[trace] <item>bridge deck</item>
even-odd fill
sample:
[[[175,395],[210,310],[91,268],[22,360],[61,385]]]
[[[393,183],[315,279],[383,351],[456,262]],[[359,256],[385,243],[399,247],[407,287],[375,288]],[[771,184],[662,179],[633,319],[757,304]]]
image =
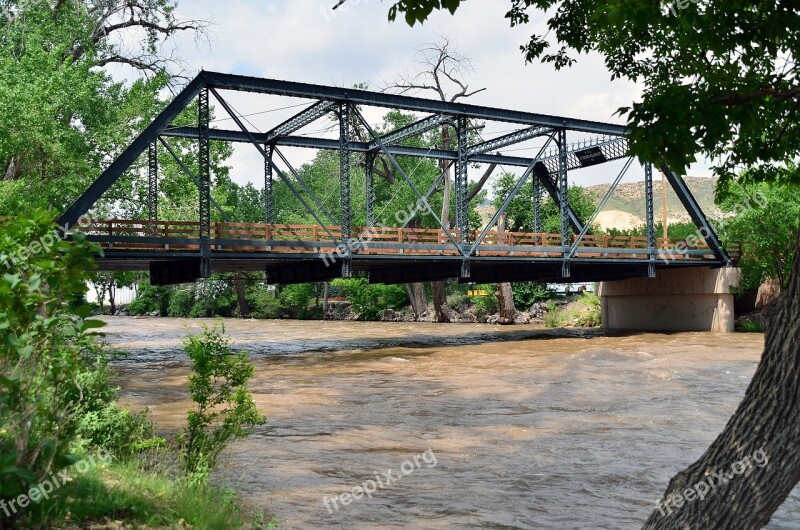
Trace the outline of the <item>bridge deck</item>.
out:
[[[280,283],[336,277],[339,273],[334,265],[341,262],[341,229],[335,226],[212,222],[209,252],[213,271],[266,270]],[[393,283],[434,278],[458,278],[463,255],[443,230],[388,227],[354,228],[352,241],[347,248],[352,257],[354,270],[369,271],[372,280]],[[98,260],[100,268],[112,270],[148,270],[152,262],[198,257],[202,249],[198,221],[95,220],[78,228],[104,249],[104,257]],[[474,272],[470,277],[473,281],[538,279],[568,281],[561,277],[560,267],[570,250],[561,246],[561,234],[517,232],[490,232],[470,256]],[[596,280],[643,275],[650,259],[646,238],[633,236],[587,235],[582,240],[569,260],[579,275],[570,281]],[[659,238],[653,252],[657,266],[719,266],[714,254],[703,242],[692,248],[679,251],[681,240]],[[456,230],[451,232],[457,242],[461,234]],[[734,249],[732,255],[738,257],[740,250]],[[478,234],[476,230],[470,237],[474,240]],[[577,236],[573,234],[571,244],[575,243]]]

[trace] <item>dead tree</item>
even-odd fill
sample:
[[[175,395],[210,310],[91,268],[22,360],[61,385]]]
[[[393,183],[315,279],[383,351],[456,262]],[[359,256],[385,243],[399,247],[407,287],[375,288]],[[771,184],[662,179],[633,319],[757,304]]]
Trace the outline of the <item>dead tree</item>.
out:
[[[467,98],[486,89],[484,88],[470,90],[469,85],[464,79],[475,72],[471,60],[459,54],[449,39],[445,37],[441,37],[436,41],[425,46],[417,52],[419,56],[414,72],[401,75],[398,81],[390,84],[385,88],[402,93],[434,92],[441,101],[454,102],[460,99]],[[442,190],[443,196],[440,220],[443,227],[449,230],[451,221],[451,198],[453,181],[450,160],[438,160],[439,169],[444,173]],[[444,281],[435,281],[430,283],[436,322],[450,322],[449,310],[447,306]],[[441,148],[446,150],[453,149],[453,141],[450,132],[450,124],[441,126]]]

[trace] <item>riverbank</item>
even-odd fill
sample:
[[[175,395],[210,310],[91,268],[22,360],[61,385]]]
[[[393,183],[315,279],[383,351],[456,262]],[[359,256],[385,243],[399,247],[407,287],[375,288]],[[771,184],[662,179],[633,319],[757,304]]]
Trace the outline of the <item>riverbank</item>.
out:
[[[605,334],[596,330],[547,330],[535,325],[507,327],[484,324],[440,325],[423,323],[252,321],[232,319],[224,322],[236,348],[249,349],[255,369],[251,387],[257,405],[270,421],[247,439],[231,445],[215,478],[235,488],[248,503],[276,516],[286,528],[458,527],[639,528],[672,476],[702,454],[735,410],[761,356],[762,334],[667,333]],[[115,362],[125,404],[135,409],[148,408],[163,433],[175,432],[185,419],[187,365],[177,350],[185,332],[197,332],[211,320],[107,318],[107,339],[113,346],[136,352]],[[325,504],[391,468],[396,473],[417,455],[421,465],[383,489],[329,510]],[[791,529],[800,517],[800,493],[794,492],[767,528]],[[429,468],[419,456],[431,449],[437,463]]]

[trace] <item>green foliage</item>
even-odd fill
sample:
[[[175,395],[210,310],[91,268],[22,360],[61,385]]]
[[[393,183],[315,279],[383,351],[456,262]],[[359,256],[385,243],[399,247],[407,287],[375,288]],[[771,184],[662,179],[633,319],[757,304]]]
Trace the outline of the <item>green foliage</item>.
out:
[[[169,306],[171,289],[165,286],[151,286],[148,280],[138,284],[136,299],[130,304],[128,309],[132,315],[143,315],[158,312],[159,315],[163,316],[167,315]]]
[[[333,288],[343,293],[361,319],[371,321],[380,320],[385,309],[400,310],[409,303],[407,295],[403,287],[398,285],[371,284],[363,277],[358,279],[336,279],[331,284]]]
[[[522,186],[520,191],[510,203],[506,211],[507,215],[507,230],[517,232],[534,232],[534,215],[530,198],[533,194],[533,184],[529,181]],[[574,186],[568,189],[569,203],[580,219],[588,219],[595,210],[594,201],[590,193],[580,187]],[[555,202],[548,196],[541,204],[541,211],[542,233],[561,233],[560,212]],[[493,191],[495,198],[495,206],[499,207],[513,188],[518,176],[512,173],[505,173],[493,184]]]
[[[579,302],[585,309],[577,315],[576,322],[578,326],[585,327],[597,327],[602,324],[601,303],[601,298],[595,293],[584,291]]]
[[[475,306],[475,313],[477,318],[479,319],[485,316],[494,314],[499,311],[499,307],[496,292],[496,285],[492,284],[478,284],[472,287],[472,290],[480,292],[481,291],[486,292],[486,296],[470,296],[469,298]]]
[[[534,303],[549,299],[553,292],[548,288],[546,283],[528,281],[530,282],[518,282],[512,283],[512,288],[514,299],[514,303],[516,307],[525,310],[529,309]]]
[[[123,527],[144,528],[192,528],[198,530],[222,530],[246,528],[273,529],[275,524],[264,522],[268,518],[258,512],[251,514],[245,511],[232,490],[215,487],[203,482],[193,482],[177,476],[168,464],[169,455],[156,452],[147,463],[135,459],[117,460],[93,468],[66,484],[47,500],[31,504],[26,510],[31,528],[60,528],[95,527],[100,520],[124,521]]]
[[[748,333],[763,333],[762,325],[758,321],[754,320],[745,320],[738,326],[737,331]]]
[[[100,321],[86,320],[90,309],[85,305],[77,315],[69,314],[70,302],[85,293],[87,274],[93,267],[92,253],[99,249],[77,234],[73,243],[62,240],[49,212],[38,212],[28,219],[0,222],[0,294],[0,449],[0,498],[7,499],[26,491],[28,485],[38,482],[49,473],[72,463],[71,444],[78,437],[82,400],[71,393],[76,380],[87,367],[86,357],[94,350],[92,330],[103,325]]]
[[[311,301],[316,300],[319,294],[316,284],[295,284],[282,287],[278,295],[278,305],[280,309],[280,316],[289,318],[306,319],[321,317],[321,309],[316,304],[311,308]]]
[[[547,304],[547,311],[543,318],[543,323],[546,327],[551,328],[563,327],[567,325],[567,317],[566,312],[561,309],[551,300]]]
[[[755,0],[732,3],[708,2],[642,2],[638,0],[621,0],[610,5],[606,0],[510,0],[508,8],[498,7],[513,26],[536,22],[537,31],[522,48],[526,60],[551,63],[558,69],[571,66],[581,55],[591,52],[601,55],[612,78],[622,78],[641,85],[641,98],[630,107],[620,108],[620,113],[627,115],[631,152],[642,160],[657,161],[663,159],[676,171],[683,173],[701,151],[708,159],[718,161],[715,171],[721,178],[720,189],[724,191],[740,167],[754,167],[751,179],[797,178],[797,174],[775,172],[800,151],[800,122],[796,118],[797,72],[788,58],[800,57],[800,12],[782,3],[765,4]],[[390,20],[402,13],[408,23],[425,20],[434,9],[457,10],[459,0],[398,0],[389,9]]]
[[[259,413],[246,384],[254,373],[245,351],[234,354],[231,350],[230,343],[224,336],[224,326],[210,328],[206,327],[201,335],[189,337],[185,343],[184,350],[192,362],[192,372],[189,378],[189,393],[197,408],[188,414],[188,425],[181,438],[181,453],[186,471],[193,475],[202,477],[215,466],[218,456],[231,439],[248,436],[253,428],[266,422],[266,418]]]
[[[191,289],[179,287],[173,289],[170,295],[167,313],[168,317],[187,317],[191,315],[192,310],[195,300]]]
[[[800,185],[792,184],[775,184],[757,183],[731,186],[720,206],[725,211],[734,215],[724,220],[721,229],[721,237],[728,246],[741,242],[744,246],[744,256],[740,263],[743,273],[742,290],[757,289],[762,282],[770,278],[776,279],[784,287],[786,287],[794,259],[794,252],[798,239],[798,226],[800,218]],[[792,165],[793,172],[800,172],[796,167]]]

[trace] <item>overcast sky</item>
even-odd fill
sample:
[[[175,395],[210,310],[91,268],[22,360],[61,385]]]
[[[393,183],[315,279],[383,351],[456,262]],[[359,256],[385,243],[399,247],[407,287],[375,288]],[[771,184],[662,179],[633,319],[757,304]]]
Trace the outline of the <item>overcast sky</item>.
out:
[[[559,71],[548,65],[525,64],[519,48],[534,31],[543,29],[543,18],[525,27],[510,28],[504,16],[509,4],[508,0],[475,0],[464,3],[455,17],[438,11],[422,26],[411,28],[401,21],[389,23],[386,15],[392,0],[349,0],[349,8],[330,11],[335,0],[237,0],[221,2],[210,0],[181,0],[178,10],[178,17],[212,21],[209,41],[196,40],[187,34],[177,39],[178,52],[190,74],[202,69],[288,80],[343,86],[365,83],[378,90],[404,71],[413,70],[417,49],[443,35],[456,42],[461,53],[474,61],[475,73],[469,80],[471,88],[487,88],[469,99],[470,103],[601,121],[624,123],[614,113],[618,107],[629,104],[637,97],[637,87],[625,81],[612,81],[598,56],[585,56],[572,68]],[[263,164],[253,146],[237,146],[232,162],[235,181],[258,181]],[[231,95],[231,103],[241,113],[261,112],[302,102],[251,95]],[[606,171],[582,170],[590,173],[573,172],[575,182],[590,183],[614,180],[619,166],[608,164]],[[254,115],[250,121],[260,129],[273,125],[298,109]],[[291,150],[293,161],[299,165],[314,153]],[[637,166],[628,180],[637,178],[642,174]],[[508,154],[526,156],[525,151]],[[699,170],[691,174],[705,174]]]

